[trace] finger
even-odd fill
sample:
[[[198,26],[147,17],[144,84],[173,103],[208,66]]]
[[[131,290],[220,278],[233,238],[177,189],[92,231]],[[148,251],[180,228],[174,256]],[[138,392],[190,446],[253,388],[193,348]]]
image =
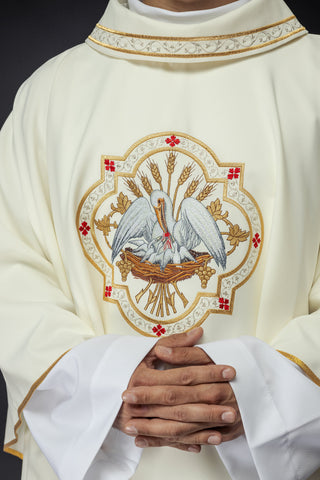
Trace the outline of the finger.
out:
[[[160,438],[156,437],[139,435],[136,438],[136,442],[143,442],[145,448],[154,446],[158,446],[159,441],[163,446],[181,442],[184,445],[216,445],[236,439],[244,433],[242,422],[233,427],[223,427],[218,430],[212,429],[201,430],[191,434],[177,438],[175,437],[164,437]]]
[[[168,347],[191,347],[195,345],[199,341],[203,334],[203,330],[200,326],[187,332],[179,334],[175,334],[162,338],[158,341],[156,345],[160,345]]]
[[[192,403],[221,404],[227,400],[230,400],[233,393],[229,383],[212,383],[190,386],[141,386],[128,389],[122,394],[122,398],[125,403],[145,405],[179,405]]]
[[[161,385],[193,385],[209,383],[213,383],[231,381],[236,375],[234,368],[224,365],[219,365],[210,364],[206,365],[194,366],[163,370],[152,370],[147,368],[138,370],[140,371],[132,380],[129,387]]]
[[[170,364],[179,365],[200,365],[213,363],[211,358],[199,347],[175,347],[169,348],[163,345],[157,344],[155,347],[154,351],[157,357],[161,360]]]
[[[163,420],[158,418],[147,419],[137,418],[128,422],[124,429],[124,431],[127,435],[134,436],[138,435],[160,437],[171,437],[173,442],[177,441],[177,439],[198,431],[211,426],[198,423],[186,423],[167,420]]]
[[[233,424],[237,419],[237,412],[232,408],[218,405],[196,404],[186,404],[188,405],[170,406],[169,407],[160,405],[154,406],[139,405],[129,407],[133,418],[159,418],[165,420],[172,420],[182,422],[200,423],[202,422],[210,426],[210,428]]]
[[[187,445],[180,443],[171,443],[163,439],[155,437],[148,437],[147,439],[144,437],[140,436],[135,439],[135,443],[138,447],[142,448],[167,446],[194,453],[200,453],[201,449],[201,445]]]
[[[164,444],[175,444],[180,443],[184,445],[217,445],[221,444],[223,440],[223,435],[217,430],[206,430],[198,431],[194,433],[184,436],[178,437],[180,438],[169,436],[160,438],[156,437],[140,435],[136,437],[136,441],[144,441],[145,447],[152,446],[157,446],[158,440]]]
[[[225,442],[233,440],[241,435],[245,433],[244,430],[243,424],[241,420],[238,421],[238,422],[231,426],[226,426],[219,428],[219,432],[221,433],[222,437],[222,442]]]

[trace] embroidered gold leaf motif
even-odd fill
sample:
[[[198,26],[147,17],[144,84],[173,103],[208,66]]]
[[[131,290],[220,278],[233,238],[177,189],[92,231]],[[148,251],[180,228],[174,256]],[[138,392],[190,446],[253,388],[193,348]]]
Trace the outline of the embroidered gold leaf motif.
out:
[[[131,200],[128,199],[128,196],[124,195],[122,191],[117,198],[117,205],[111,204],[111,208],[113,211],[114,212],[119,212],[120,214],[124,214],[132,203]]]
[[[230,245],[234,246],[238,246],[240,242],[243,242],[247,240],[249,235],[249,232],[240,229],[239,225],[235,223],[235,225],[230,226],[229,233],[229,237],[228,235],[227,239],[230,243]]]
[[[207,206],[207,208],[210,214],[211,214],[215,221],[219,220],[223,220],[227,218],[228,216],[228,212],[224,212],[226,213],[222,214],[222,206],[220,201],[218,197],[216,200],[211,202],[209,206]]]
[[[113,224],[111,224],[110,219],[110,215],[106,216],[105,214],[103,218],[99,220],[95,220],[95,224],[97,228],[98,229],[103,232],[104,236],[108,236],[111,230],[111,227],[116,228],[117,228],[117,225],[115,221]]]

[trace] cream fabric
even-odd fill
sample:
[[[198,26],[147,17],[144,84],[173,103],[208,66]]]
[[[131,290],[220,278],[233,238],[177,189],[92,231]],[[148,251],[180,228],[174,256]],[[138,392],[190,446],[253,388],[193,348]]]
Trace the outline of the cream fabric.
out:
[[[205,343],[237,338],[243,335],[255,337],[272,346],[300,358],[319,378],[319,272],[316,268],[319,246],[319,132],[319,69],[318,64],[319,38],[299,29],[282,40],[237,54],[211,58],[186,56],[182,58],[143,56],[138,53],[138,42],[132,43],[133,53],[106,48],[92,40],[53,59],[36,72],[22,87],[16,98],[14,109],[1,134],[2,181],[1,186],[1,338],[0,361],[8,386],[9,407],[5,445],[21,452],[28,451],[24,444],[22,408],[37,386],[42,374],[66,351],[94,337],[109,334],[138,337],[139,333],[126,320],[116,304],[104,301],[104,277],[85,256],[76,220],[79,206],[87,191],[100,180],[102,155],[120,157],[132,146],[146,137],[160,132],[183,133],[199,140],[212,149],[222,164],[244,164],[243,186],[259,206],[264,224],[264,237],[261,257],[251,277],[235,291],[232,315],[210,314],[203,324]],[[252,0],[240,8],[204,23],[176,26],[175,36],[227,35],[260,28],[290,17],[291,11],[279,0]],[[129,34],[171,36],[173,26],[132,13],[117,0],[112,0],[100,23],[105,27]],[[141,350],[138,345],[130,352],[133,367]],[[204,450],[208,468],[217,461]],[[172,450],[163,450],[163,462],[172,457]],[[134,289],[138,281],[129,275],[128,287]],[[19,441],[15,443],[14,425],[19,433]],[[131,200],[135,198],[128,190],[124,190]],[[161,38],[159,48],[165,48]]]

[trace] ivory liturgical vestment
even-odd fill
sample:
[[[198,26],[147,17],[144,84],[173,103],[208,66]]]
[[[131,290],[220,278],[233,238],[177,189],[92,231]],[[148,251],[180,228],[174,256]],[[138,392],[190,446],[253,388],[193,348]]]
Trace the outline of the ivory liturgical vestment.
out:
[[[113,0],[86,42],[48,61],[19,89],[14,108],[1,133],[1,340],[0,361],[8,388],[9,409],[4,450],[27,458],[24,479],[158,479],[179,474],[184,478],[219,479],[307,479],[320,467],[318,439],[320,435],[320,288],[318,255],[320,235],[320,91],[320,38],[309,33],[281,0],[252,0],[220,16],[195,24],[167,23],[139,15],[120,0]],[[187,331],[200,325],[205,329],[202,347],[216,363],[232,364],[238,372],[233,385],[247,435],[217,448],[207,446],[197,457],[169,448],[146,450],[143,455],[130,438],[112,428],[129,377],[159,337]],[[27,424],[53,470],[30,435]]]

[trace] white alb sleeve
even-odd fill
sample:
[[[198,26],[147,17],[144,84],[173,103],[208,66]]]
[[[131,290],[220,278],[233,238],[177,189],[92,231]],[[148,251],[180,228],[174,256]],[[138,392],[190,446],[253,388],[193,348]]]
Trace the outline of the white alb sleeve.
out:
[[[237,372],[236,378],[231,382],[239,407],[246,434],[235,440],[221,444],[217,449],[233,480],[305,480],[320,467],[320,388],[304,375],[304,373],[291,362],[265,343],[253,337],[240,337],[240,338],[215,342],[200,346],[212,359],[217,364],[225,364],[233,366]]]
[[[122,403],[121,394],[126,388],[135,369],[158,339],[142,337],[107,335],[91,339],[72,349],[57,363],[34,393],[24,410],[24,417],[33,436],[60,480],[97,480],[101,478],[105,480],[128,480],[134,473],[139,462],[142,450],[136,447],[133,438],[129,437],[112,427]]]

